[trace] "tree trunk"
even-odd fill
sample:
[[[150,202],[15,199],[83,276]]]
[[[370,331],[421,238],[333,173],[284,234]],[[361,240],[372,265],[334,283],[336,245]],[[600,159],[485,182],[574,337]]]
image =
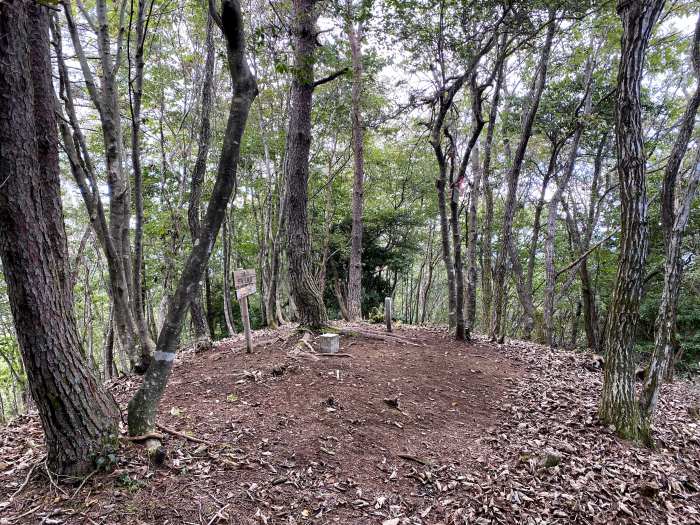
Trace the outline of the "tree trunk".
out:
[[[363,194],[364,176],[364,135],[361,100],[363,81],[363,70],[361,44],[363,36],[363,25],[362,21],[356,27],[352,17],[352,8],[350,2],[347,26],[347,32],[350,44],[352,59],[352,101],[351,118],[352,128],[353,172],[352,218],[351,237],[351,248],[348,281],[348,312],[351,320],[361,319],[362,265],[363,207],[364,198]]]
[[[564,172],[558,182],[557,187],[547,206],[548,213],[545,246],[545,267],[544,316],[545,339],[547,346],[555,347],[554,335],[555,290],[556,282],[555,259],[555,238],[559,204],[573,174],[578,154],[579,145],[584,129],[584,125],[591,109],[592,78],[594,66],[593,60],[589,54],[586,69],[586,77],[584,81],[583,112],[582,119],[579,115],[572,139],[571,147]]]
[[[129,83],[130,106],[132,126],[131,141],[131,155],[134,183],[133,191],[135,214],[133,280],[133,310],[140,339],[144,341],[151,339],[145,317],[143,276],[142,272],[144,263],[143,258],[143,225],[144,221],[143,180],[141,165],[140,136],[141,120],[141,109],[143,89],[144,67],[144,50],[147,26],[146,13],[146,0],[139,0],[137,9],[136,22],[136,49],[134,54],[135,72]],[[129,72],[131,76],[131,67]]]
[[[547,171],[543,178],[539,198],[535,206],[534,212],[533,227],[531,236],[526,279],[526,287],[531,295],[533,292],[533,281],[535,264],[541,228],[541,216],[545,203],[545,198],[547,189],[552,176],[554,176],[557,169],[557,163],[559,154],[564,141],[552,142],[552,150],[550,154]]]
[[[200,203],[205,175],[211,135],[210,117],[212,104],[215,51],[213,36],[214,24],[211,16],[207,16],[206,33],[206,56],[202,89],[202,101],[197,155],[191,181],[188,211],[188,224],[193,245],[198,242],[201,229],[200,220]],[[206,348],[211,346],[211,333],[202,303],[200,290],[201,284],[197,283],[190,306],[190,312],[197,346]]]
[[[640,401],[642,421],[642,438],[651,442],[651,426],[662,382],[666,375],[672,376],[673,358],[678,346],[676,338],[676,318],[683,268],[681,263],[683,238],[688,223],[690,211],[700,180],[700,154],[696,155],[691,173],[688,179],[684,195],[679,198],[677,194],[677,176],[693,130],[697,113],[700,106],[700,15],[696,23],[692,52],[692,63],[696,78],[696,90],[688,103],[682,119],[680,129],[665,170],[662,197],[662,219],[665,249],[664,284],[655,326],[655,345]]]
[[[231,272],[230,259],[230,241],[228,229],[228,213],[224,215],[222,235],[223,251],[223,288],[224,310],[227,332],[229,336],[233,336],[236,332],[232,317],[232,303],[230,277]]]
[[[297,311],[298,322],[302,325],[317,328],[326,325],[328,320],[322,294],[318,287],[313,269],[310,236],[308,226],[308,196],[309,156],[311,140],[311,120],[312,98],[314,87],[314,70],[316,39],[317,0],[292,0],[292,35],[294,51],[294,61],[291,91],[291,101],[285,159],[286,204],[285,209],[287,220],[287,250],[289,266],[289,286]]]
[[[491,168],[492,148],[504,75],[505,61],[504,59],[498,67],[493,96],[489,113],[489,119],[483,148],[484,156],[482,171],[482,183],[484,195],[484,220],[482,232],[482,320],[487,325],[483,328],[488,328],[492,319],[493,275],[492,253],[493,219],[494,214],[493,191],[490,180]]]
[[[58,142],[49,50],[49,18],[46,7],[34,2],[11,0],[0,5],[0,90],[0,171],[5,177],[0,189],[0,253],[18,340],[32,395],[37,407],[45,435],[49,469],[62,475],[78,476],[92,471],[117,449],[118,409],[110,394],[102,388],[83,360],[74,316],[66,238],[63,221],[59,176]]]
[[[490,334],[491,340],[503,342],[505,335],[502,325],[502,318],[505,299],[506,265],[508,256],[513,254],[512,243],[512,230],[516,207],[517,190],[519,178],[528,143],[531,136],[535,118],[545,84],[550,53],[557,25],[554,18],[554,13],[550,11],[550,19],[544,44],[542,48],[535,82],[529,96],[529,105],[523,121],[521,136],[512,162],[512,166],[507,175],[507,190],[501,234],[500,247],[495,264],[494,275],[494,303]],[[525,330],[527,335],[531,331],[534,320],[526,309]]]
[[[664,5],[664,0],[645,0],[637,2],[619,2],[618,9],[623,28],[617,84],[617,98],[615,112],[615,127],[621,207],[621,242],[617,277],[609,308],[605,340],[606,359],[599,415],[603,423],[614,425],[618,434],[625,438],[636,439],[640,437],[639,409],[635,397],[634,335],[638,320],[648,242],[646,172],[640,96],[644,59],[650,35]]]
[[[229,201],[235,190],[241,140],[252,102],[257,94],[256,82],[249,69],[246,58],[243,22],[240,6],[237,0],[223,0],[220,15],[214,11],[213,1],[210,5],[210,14],[221,29],[227,41],[227,57],[233,88],[228,119],[215,182],[200,232],[182,271],[175,293],[169,302],[163,328],[159,334],[155,356],[139,389],[129,403],[128,410],[129,431],[131,435],[140,435],[154,430],[157,409],[171,371],[183,322],[198,283],[204,273]]]
[[[128,352],[132,368],[142,374],[149,364],[154,345],[149,335],[144,338],[135,316],[132,299],[134,293],[129,236],[130,203],[128,178],[123,171],[121,126],[115,76],[120,63],[112,64],[109,28],[104,0],[98,0],[96,8],[98,25],[97,39],[101,70],[99,91],[86,57],[69,2],[64,3],[65,15],[75,54],[80,66],[88,93],[100,117],[110,202],[109,211],[109,222],[101,201],[100,188],[92,159],[80,126],[73,101],[71,80],[62,54],[61,33],[57,26],[52,29],[60,79],[60,91],[67,117],[58,119],[61,133],[73,176],[80,189],[90,220],[105,256],[108,267],[110,292],[114,302],[115,328],[122,348]],[[122,26],[126,2],[118,14]],[[124,35],[119,31],[120,40]]]

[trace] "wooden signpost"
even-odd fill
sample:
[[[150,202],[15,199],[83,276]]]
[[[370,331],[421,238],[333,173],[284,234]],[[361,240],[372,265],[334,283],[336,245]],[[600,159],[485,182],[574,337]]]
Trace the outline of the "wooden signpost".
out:
[[[256,274],[254,269],[239,269],[234,272],[234,283],[236,290],[236,296],[240,304],[242,321],[243,321],[247,353],[252,353],[252,341],[247,297],[256,292]]]

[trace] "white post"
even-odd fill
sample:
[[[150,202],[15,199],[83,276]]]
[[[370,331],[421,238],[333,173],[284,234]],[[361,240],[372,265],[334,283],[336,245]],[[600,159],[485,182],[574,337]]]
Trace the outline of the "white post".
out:
[[[392,332],[392,301],[391,297],[385,297],[384,312],[385,316],[386,328],[388,332]]]
[[[252,345],[251,331],[247,296],[243,296],[239,301],[241,310],[241,315],[243,323],[246,342],[246,349],[247,353],[252,353],[253,346]]]

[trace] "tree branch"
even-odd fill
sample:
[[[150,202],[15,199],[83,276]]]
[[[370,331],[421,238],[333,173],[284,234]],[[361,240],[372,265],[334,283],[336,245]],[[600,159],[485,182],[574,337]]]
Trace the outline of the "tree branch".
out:
[[[332,81],[349,71],[349,67],[344,67],[343,69],[339,70],[328,76],[318,80],[313,83],[312,86],[313,90],[319,86]]]

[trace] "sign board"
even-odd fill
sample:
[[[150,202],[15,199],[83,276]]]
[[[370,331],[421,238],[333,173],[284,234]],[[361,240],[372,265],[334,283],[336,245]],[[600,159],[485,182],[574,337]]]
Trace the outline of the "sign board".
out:
[[[255,284],[256,280],[256,273],[254,269],[240,269],[234,271],[234,282],[236,289],[238,289],[251,284]]]
[[[253,294],[256,292],[256,284],[255,283],[241,287],[237,287],[236,292],[236,296],[238,300]]]
[[[256,292],[256,274],[254,269],[239,269],[234,272],[234,283],[236,290],[236,294],[240,304],[242,321],[243,321],[247,352],[251,353],[253,348],[252,343],[252,338],[247,298],[250,295]]]

